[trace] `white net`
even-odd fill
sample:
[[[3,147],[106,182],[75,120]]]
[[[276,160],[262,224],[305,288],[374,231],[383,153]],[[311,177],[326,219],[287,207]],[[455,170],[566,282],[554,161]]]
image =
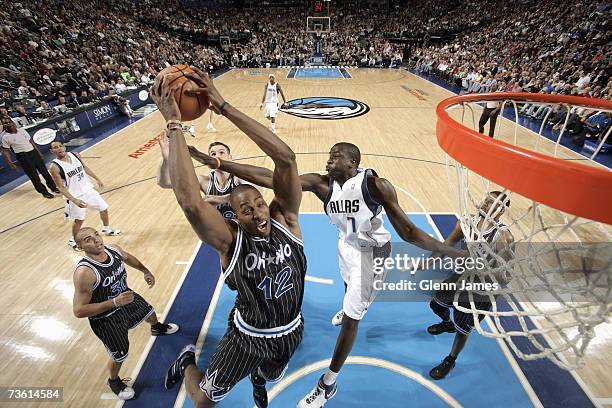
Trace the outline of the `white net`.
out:
[[[518,357],[527,360],[548,358],[563,369],[574,369],[583,365],[587,348],[595,336],[595,327],[609,320],[612,310],[612,226],[567,214],[516,193],[483,177],[447,156],[447,168],[450,185],[458,204],[462,229],[471,257],[481,259],[485,268],[475,268],[463,274],[461,279],[470,284],[489,283],[487,290],[472,290],[462,295],[457,293],[453,302],[456,309],[472,314],[477,331],[486,336],[504,339]],[[553,156],[571,159],[574,155],[559,146],[561,134],[555,143],[518,127],[519,106],[513,101],[505,101],[504,105],[513,106],[517,119],[516,124],[502,119],[497,134],[503,141]],[[475,115],[483,110],[478,104],[463,103],[452,112],[446,110],[452,118],[468,127],[476,128]],[[490,324],[477,324],[482,315]],[[553,104],[549,104],[551,111],[558,110]],[[566,106],[568,116],[573,107]],[[540,134],[546,125],[542,124]],[[472,118],[471,125],[466,119]]]

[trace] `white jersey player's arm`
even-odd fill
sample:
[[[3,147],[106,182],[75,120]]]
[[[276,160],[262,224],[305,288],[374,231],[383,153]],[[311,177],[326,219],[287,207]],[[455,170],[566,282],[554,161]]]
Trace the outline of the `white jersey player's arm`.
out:
[[[412,223],[408,218],[403,210],[399,205],[396,192],[393,186],[388,180],[376,177],[372,177],[368,179],[368,187],[373,199],[379,203],[382,204],[392,225],[402,240],[413,244],[423,249],[434,252],[438,252],[453,258],[462,257],[465,253],[449,246],[442,242],[438,241]]]
[[[452,247],[453,247],[462,239],[464,235],[461,226],[461,222],[457,221],[452,231],[446,239],[444,243]],[[440,257],[444,255],[438,251],[433,251],[430,257]]]
[[[61,178],[60,173],[59,165],[55,163],[51,163],[48,170],[52,177],[58,189],[63,196],[68,200],[74,203],[80,207],[85,209],[86,205],[82,200],[80,200],[71,195]]]
[[[260,105],[260,110],[263,106],[266,98],[267,90],[268,83],[266,81],[266,85],[264,87],[264,91]]]
[[[278,91],[282,97],[283,99],[283,105],[286,104],[286,99],[282,89],[280,83],[277,83],[277,87]]]

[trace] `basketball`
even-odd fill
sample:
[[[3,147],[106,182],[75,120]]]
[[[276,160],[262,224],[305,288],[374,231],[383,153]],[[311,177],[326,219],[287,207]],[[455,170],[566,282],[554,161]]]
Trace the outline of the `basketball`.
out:
[[[198,88],[197,84],[184,75],[188,73],[196,73],[189,66],[181,64],[177,64],[164,69],[159,73],[164,75],[169,74],[174,75],[168,84],[169,88],[176,85],[182,85],[175,92],[175,98],[181,112],[181,121],[192,121],[202,116],[209,106],[208,98],[202,94],[195,96],[187,94],[187,90]]]

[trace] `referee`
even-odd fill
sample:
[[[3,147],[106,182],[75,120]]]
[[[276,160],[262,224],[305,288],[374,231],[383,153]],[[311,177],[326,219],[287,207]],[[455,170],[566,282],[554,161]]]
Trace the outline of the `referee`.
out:
[[[31,141],[28,133],[22,129],[18,129],[13,121],[8,120],[2,122],[4,130],[0,135],[2,150],[2,154],[5,161],[13,171],[17,170],[17,166],[12,163],[10,156],[10,148],[14,151],[16,157],[22,168],[33,184],[36,190],[46,198],[51,199],[54,197],[41,182],[38,173],[42,175],[48,188],[59,195],[60,192],[48,171],[43,160],[42,155]]]

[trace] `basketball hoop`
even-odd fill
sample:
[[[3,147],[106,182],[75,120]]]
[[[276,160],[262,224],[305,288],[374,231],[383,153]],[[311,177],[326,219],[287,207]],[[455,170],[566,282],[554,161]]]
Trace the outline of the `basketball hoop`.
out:
[[[521,359],[530,360],[548,358],[563,369],[574,369],[583,365],[587,347],[594,336],[594,327],[609,320],[612,313],[612,204],[612,172],[592,160],[610,134],[608,130],[592,157],[584,164],[566,160],[571,157],[559,147],[573,108],[584,108],[612,112],[612,101],[557,95],[518,93],[487,93],[451,97],[441,102],[436,109],[438,120],[436,130],[439,145],[447,154],[447,171],[451,188],[457,201],[461,224],[470,255],[482,259],[484,254],[485,268],[468,272],[461,278],[468,282],[498,282],[499,290],[475,292],[480,298],[487,297],[492,305],[490,310],[479,309],[479,305],[470,294],[469,307],[455,299],[454,306],[459,310],[472,314],[477,331],[486,336],[504,339]],[[471,112],[472,126],[476,125],[474,111],[482,109],[477,103],[500,100],[502,113],[506,105],[513,105],[515,113],[514,136],[501,129],[501,140],[492,139],[465,126],[466,114]],[[519,135],[517,103],[535,103],[549,109],[545,116],[538,136]],[[508,247],[509,260],[498,256],[499,245],[484,238],[486,229],[503,222],[514,236],[514,242]],[[555,142],[540,136],[554,108],[565,116],[561,133]],[[501,191],[485,216],[482,210],[482,200],[492,191]],[[493,324],[490,332],[478,324],[478,315],[484,315]],[[492,213],[511,200],[512,207],[505,208],[498,222]]]

